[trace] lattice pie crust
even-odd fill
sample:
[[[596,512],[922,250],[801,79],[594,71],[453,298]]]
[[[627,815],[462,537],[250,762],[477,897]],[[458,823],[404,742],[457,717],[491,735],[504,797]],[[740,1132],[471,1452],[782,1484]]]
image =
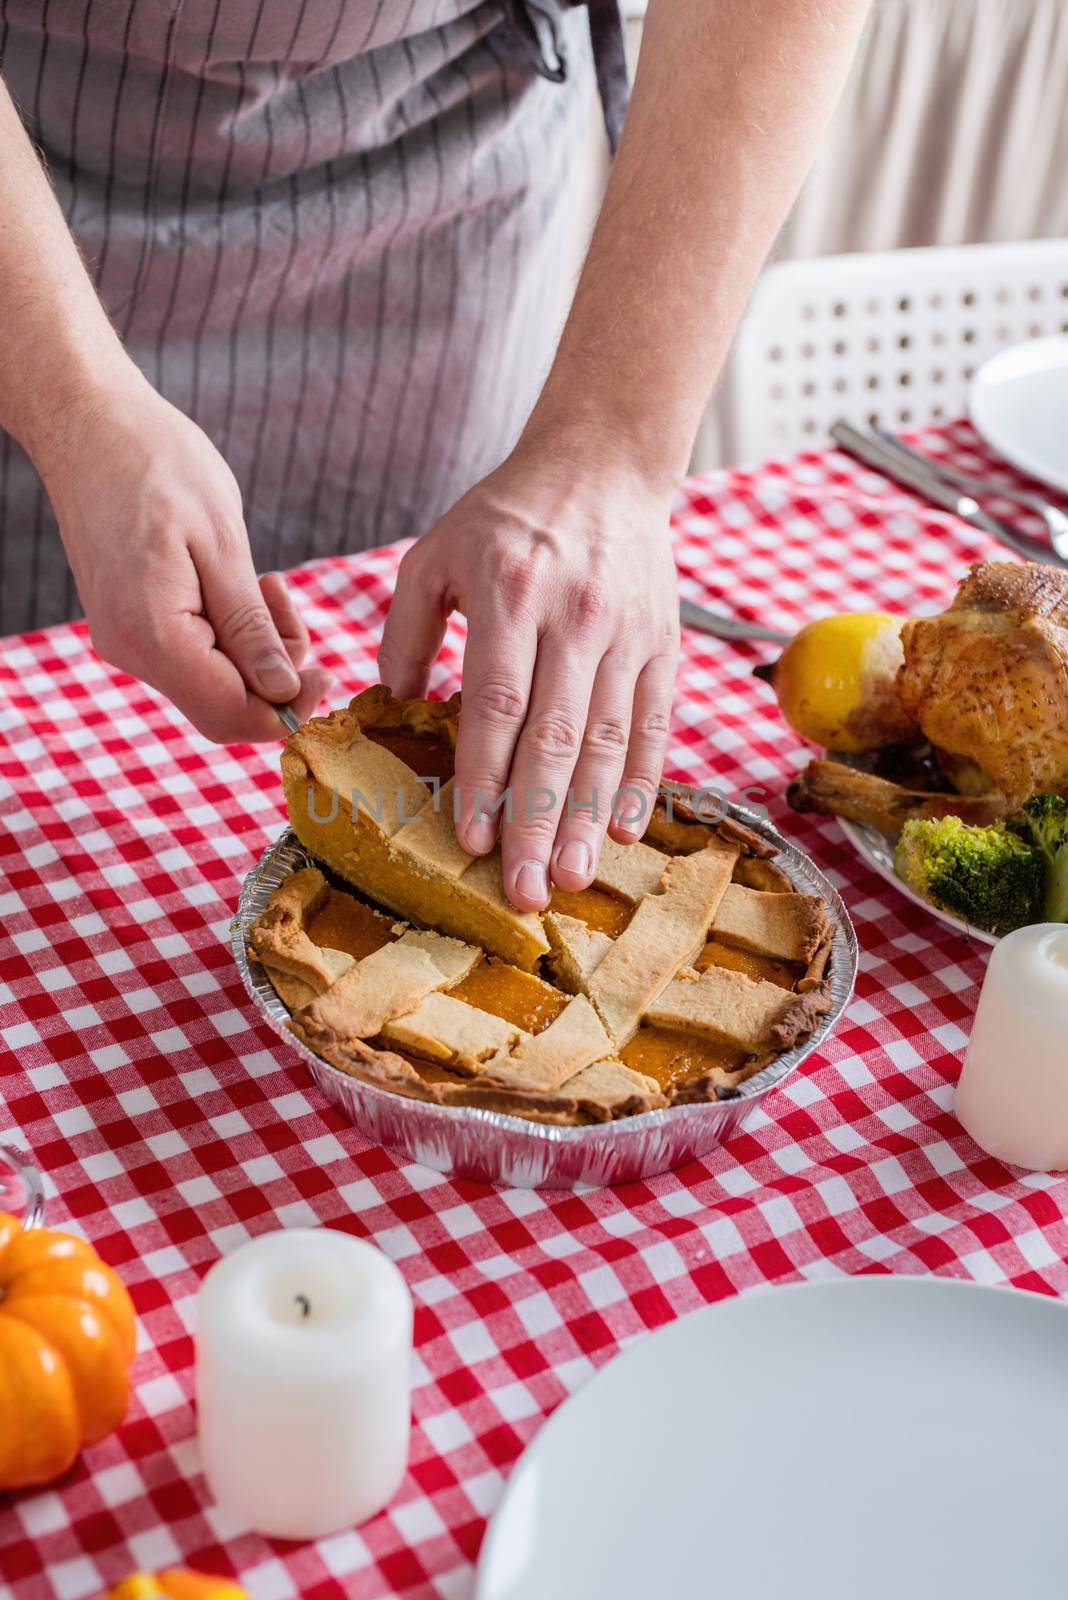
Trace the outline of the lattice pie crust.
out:
[[[602,1120],[735,1093],[739,1084],[809,1034],[830,1003],[825,973],[833,929],[822,899],[795,892],[763,839],[734,822],[704,823],[677,792],[657,805],[644,842],[624,847],[607,840],[593,887],[579,894],[557,892],[541,916],[513,909],[501,889],[499,854],[473,859],[458,844],[453,827],[451,769],[459,702],[398,701],[379,686],[356,697],[347,708],[301,726],[284,747],[282,771],[291,823],[300,840],[333,877],[313,866],[294,873],[279,888],[251,930],[251,947],[289,1009],[295,1035],[334,1067],[406,1096],[566,1123]]]

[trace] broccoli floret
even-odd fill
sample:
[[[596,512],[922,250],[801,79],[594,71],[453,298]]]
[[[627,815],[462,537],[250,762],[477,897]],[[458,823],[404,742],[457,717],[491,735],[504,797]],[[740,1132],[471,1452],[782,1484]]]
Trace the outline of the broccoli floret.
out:
[[[1046,921],[1068,922],[1068,799],[1054,794],[1044,793],[1032,797],[1008,824],[1014,834],[1036,847],[1042,859],[1044,872],[1044,917]]]
[[[896,852],[895,865],[900,878],[935,905],[958,916],[975,927],[999,934],[1041,919],[1043,897],[1043,859],[1037,846],[1000,823],[990,826],[971,826],[954,816],[935,819],[915,819],[905,822]]]

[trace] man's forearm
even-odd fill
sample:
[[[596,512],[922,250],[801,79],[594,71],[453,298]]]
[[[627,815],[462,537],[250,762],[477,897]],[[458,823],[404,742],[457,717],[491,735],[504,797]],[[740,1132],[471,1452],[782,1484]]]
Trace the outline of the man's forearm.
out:
[[[45,173],[19,119],[6,88],[0,83],[0,422],[40,463],[66,431],[78,425],[79,416],[114,375],[131,367],[99,301]]]
[[[756,275],[809,168],[816,146],[837,101],[870,0],[651,0],[626,124],[600,216],[552,371],[527,429],[601,436],[656,482],[683,474],[696,430]]]

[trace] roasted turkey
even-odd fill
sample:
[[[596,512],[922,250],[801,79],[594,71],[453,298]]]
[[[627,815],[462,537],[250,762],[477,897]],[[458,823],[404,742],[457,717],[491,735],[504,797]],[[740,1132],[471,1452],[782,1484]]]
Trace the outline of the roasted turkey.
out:
[[[874,824],[886,833],[897,833],[906,817],[952,813],[978,823],[1010,815],[1035,793],[1052,792],[1068,795],[1068,573],[1050,566],[990,562],[971,567],[950,607],[938,616],[907,620],[900,631],[904,656],[894,684],[899,705],[937,761],[943,775],[938,788],[950,785],[955,794],[928,792],[930,784],[903,783],[832,761],[814,760],[788,791],[795,809],[827,812]]]
[[[908,620],[901,631],[905,658],[896,680],[901,704],[937,751],[953,787],[967,793],[998,791],[1011,811],[1037,792],[1068,793],[1068,573],[1048,566],[990,562],[974,566],[962,582],[950,608],[936,617]]]

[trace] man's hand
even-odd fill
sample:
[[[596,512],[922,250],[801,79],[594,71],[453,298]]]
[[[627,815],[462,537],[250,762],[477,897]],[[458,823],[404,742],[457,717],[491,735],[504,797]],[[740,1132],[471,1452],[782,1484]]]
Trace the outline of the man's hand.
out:
[[[271,703],[295,702],[298,714],[310,714],[331,679],[321,668],[301,669],[309,644],[308,633],[279,575],[256,578],[244,524],[240,492],[229,468],[201,429],[159,396],[130,364],[109,385],[58,416],[46,440],[36,439],[35,459],[53,505],[96,649],[106,660],[162,691],[208,737],[222,743],[278,739],[283,730]]]
[[[294,700],[300,713],[310,712],[326,687],[327,675],[318,669],[300,671],[309,638],[279,577],[256,580],[237,485],[223,459],[200,430],[152,389],[126,354],[101,307],[40,163],[4,86],[0,85],[0,425],[28,451],[49,492],[96,647],[109,661],[160,689],[208,736],[220,742],[278,739],[282,727],[270,704]]]
[[[676,653],[677,602],[666,529],[671,486],[684,474],[699,420],[756,273],[807,170],[816,143],[834,105],[871,0],[716,0],[650,0],[631,103],[594,236],[550,373],[519,444],[506,463],[465,497],[404,559],[380,654],[380,676],[400,695],[420,694],[451,608],[467,613],[469,634],[463,682],[465,710],[456,765],[464,800],[457,833],[470,851],[490,849],[493,829],[475,817],[476,788],[493,801],[507,784],[513,792],[513,816],[501,832],[505,891],[517,905],[538,910],[548,902],[547,864],[554,883],[572,890],[589,884],[612,790],[621,781],[650,801],[664,753]],[[632,830],[614,822],[610,833],[621,841],[641,833],[641,818]],[[550,789],[556,804],[528,818],[528,797],[536,808]],[[560,810],[572,783],[579,814]],[[596,818],[587,810],[593,787],[602,801]]]
[[[501,796],[511,797],[500,809],[504,890],[522,909],[541,910],[549,902],[550,882],[572,891],[589,885],[606,828],[621,843],[639,838],[648,819],[664,759],[678,650],[678,589],[668,535],[671,486],[650,487],[616,461],[599,471],[586,451],[569,457],[557,441],[523,442],[506,462],[459,501],[403,558],[379,656],[380,678],[400,697],[422,695],[451,610],[462,611],[469,622],[463,676],[464,713],[457,752],[458,838],[475,855],[493,849]]]

